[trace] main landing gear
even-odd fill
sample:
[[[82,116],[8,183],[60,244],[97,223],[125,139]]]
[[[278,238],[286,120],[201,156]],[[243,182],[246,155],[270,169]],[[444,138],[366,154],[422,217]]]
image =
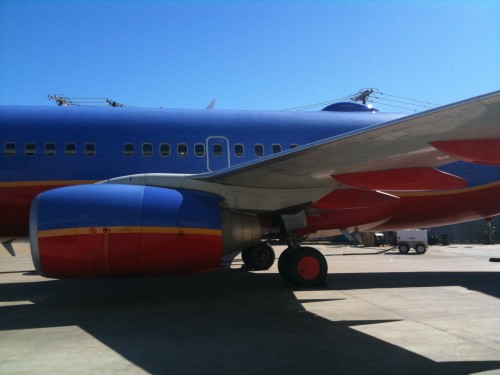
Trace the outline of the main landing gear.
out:
[[[280,255],[278,262],[278,269],[281,276],[285,281],[295,286],[304,286],[308,287],[321,285],[325,280],[328,270],[326,259],[319,251],[311,247],[297,247],[295,248],[289,247]]]
[[[273,264],[275,260],[275,253],[272,247],[263,241],[260,245],[253,247],[244,249],[242,252],[242,259],[247,269],[252,270],[266,270],[270,268]]]
[[[319,251],[311,247],[301,247],[297,245],[290,245],[280,256],[278,262],[278,269],[281,276],[286,282],[294,286],[312,287],[321,285],[325,280],[328,270],[326,259]],[[258,246],[242,250],[242,259],[247,269],[252,270],[267,270],[272,266],[275,260],[275,254],[273,248],[266,243],[263,242]]]

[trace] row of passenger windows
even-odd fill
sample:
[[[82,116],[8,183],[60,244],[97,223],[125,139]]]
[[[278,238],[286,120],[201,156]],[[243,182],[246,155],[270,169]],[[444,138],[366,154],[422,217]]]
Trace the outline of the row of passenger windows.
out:
[[[37,146],[35,142],[28,142],[24,144],[24,155],[29,156],[35,156],[37,153]],[[158,150],[161,157],[169,157],[172,153],[172,149],[170,143],[160,143]],[[44,144],[44,154],[47,156],[55,156],[57,152],[57,148],[56,143],[49,142]],[[176,146],[176,152],[179,157],[187,157],[189,154],[189,146],[185,143],[178,143]],[[4,143],[4,156],[16,156],[16,143],[12,142]],[[76,155],[77,151],[76,143],[69,142],[64,145],[64,153],[67,157]],[[130,157],[135,156],[135,144],[126,142],[123,146],[123,155]],[[149,143],[143,143],[141,150],[142,156],[147,157],[153,156],[154,152],[153,144]],[[211,145],[212,149],[212,156],[221,157],[224,155],[224,144],[216,143]],[[204,157],[206,153],[205,144],[201,143],[196,143],[193,147],[194,155],[198,157]],[[92,156],[96,155],[96,147],[95,143],[84,143],[84,155],[88,156]],[[243,144],[238,143],[233,145],[233,154],[237,157],[243,157],[245,154],[245,148]],[[253,148],[253,152],[256,157],[261,157],[265,155],[265,149],[263,144],[255,144]],[[282,146],[279,144],[272,144],[272,154],[282,152]],[[290,149],[298,147],[298,144],[289,144]]]
[[[170,143],[161,143],[159,146],[159,155],[166,158],[172,154],[172,149]],[[211,145],[211,155],[217,157],[224,156],[224,144],[216,143]],[[176,146],[176,152],[179,157],[187,157],[189,154],[189,146],[185,143],[178,143]],[[206,148],[204,143],[196,143],[193,147],[193,152],[196,157],[204,157],[206,154]],[[126,156],[135,156],[135,145],[132,143],[126,143],[123,147],[123,154]],[[239,143],[233,145],[233,154],[237,157],[243,157],[245,154],[245,149],[244,145]],[[144,143],[142,146],[142,156],[148,157],[153,155],[153,145],[149,143]],[[260,157],[265,155],[264,145],[255,143],[253,152],[255,156]],[[282,151],[282,146],[278,144],[274,144],[272,147],[272,153],[277,153]],[[294,148],[299,145],[292,144],[288,147]]]
[[[34,142],[28,142],[24,144],[24,155],[29,156],[35,156],[37,153],[37,144]],[[57,152],[57,148],[56,143],[49,142],[44,144],[44,154],[47,156],[55,156]],[[12,142],[4,144],[4,156],[16,156],[16,143]],[[69,142],[65,144],[64,148],[64,152],[66,156],[74,156],[77,152],[76,143]],[[96,147],[95,143],[84,143],[84,154],[87,156],[96,156]]]

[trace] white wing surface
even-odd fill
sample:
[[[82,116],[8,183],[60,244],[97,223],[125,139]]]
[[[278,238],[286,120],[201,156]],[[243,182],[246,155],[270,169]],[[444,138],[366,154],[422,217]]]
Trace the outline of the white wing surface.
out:
[[[431,143],[442,141],[477,140],[480,147],[486,139],[490,141],[490,153],[500,152],[495,148],[500,138],[500,90],[492,93],[470,99],[367,128],[327,139],[242,165],[210,174],[200,175],[192,178],[226,185],[270,189],[300,189],[330,187],[340,184],[330,176],[339,174],[381,171],[403,168],[434,167],[452,162],[457,159],[436,149]]]

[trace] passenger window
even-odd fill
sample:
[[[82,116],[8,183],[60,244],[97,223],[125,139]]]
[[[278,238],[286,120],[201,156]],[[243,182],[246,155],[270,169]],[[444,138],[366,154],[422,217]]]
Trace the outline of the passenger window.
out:
[[[289,149],[292,149],[298,147],[298,145],[296,144],[290,144],[289,147]]]
[[[12,142],[8,142],[10,143],[5,143],[4,148],[4,155],[7,156],[15,156],[16,152],[16,144]]]
[[[272,147],[272,152],[273,154],[278,153],[282,151],[281,145],[277,144],[273,144]]]
[[[151,143],[144,143],[142,146],[142,155],[146,157],[149,157],[153,155],[153,147]]]
[[[183,143],[181,143],[177,145],[177,152],[178,156],[183,157],[187,157],[188,155],[188,149],[187,144]]]
[[[244,154],[244,146],[241,144],[235,144],[234,147],[234,152],[235,156],[240,157],[242,157]]]
[[[88,156],[95,156],[96,154],[96,145],[93,143],[86,143],[85,146],[85,155]]]
[[[213,155],[217,157],[219,157],[223,156],[223,149],[222,144],[214,144],[213,147]]]
[[[36,154],[36,144],[33,142],[29,142],[25,144],[25,155],[28,156],[35,156]]]
[[[160,156],[165,157],[171,156],[170,155],[171,151],[170,148],[170,144],[166,143],[161,143],[160,146]]]
[[[134,156],[134,144],[130,143],[125,143],[123,147],[123,154],[126,156]]]
[[[205,156],[205,148],[204,144],[203,144],[197,143],[199,144],[195,144],[194,148],[195,154],[197,157],[201,157]]]
[[[51,142],[52,143],[46,143],[45,146],[45,155],[48,156],[55,156],[56,154],[56,144]]]
[[[76,155],[76,144],[71,142],[65,144],[65,155],[68,156],[72,156]]]
[[[262,157],[264,154],[264,146],[261,144],[257,144],[255,145],[254,146],[254,152],[255,156],[260,157]]]

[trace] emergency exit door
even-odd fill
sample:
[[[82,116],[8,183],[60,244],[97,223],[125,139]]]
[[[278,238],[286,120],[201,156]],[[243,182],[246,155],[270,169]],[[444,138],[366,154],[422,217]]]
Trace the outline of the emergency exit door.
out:
[[[229,143],[226,137],[220,136],[211,136],[206,139],[207,157],[207,167],[208,171],[215,171],[230,167]]]

